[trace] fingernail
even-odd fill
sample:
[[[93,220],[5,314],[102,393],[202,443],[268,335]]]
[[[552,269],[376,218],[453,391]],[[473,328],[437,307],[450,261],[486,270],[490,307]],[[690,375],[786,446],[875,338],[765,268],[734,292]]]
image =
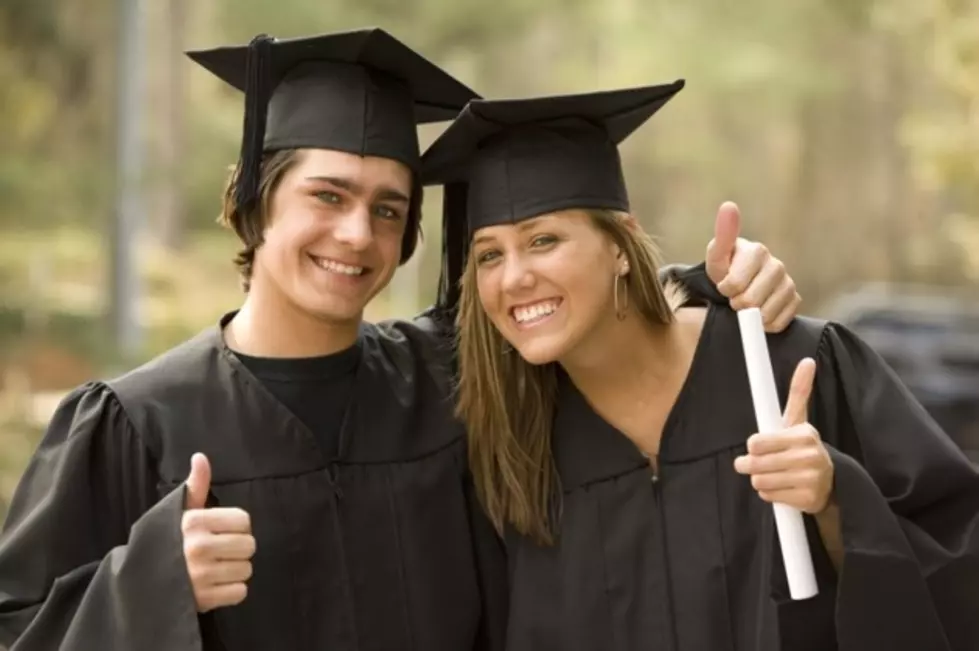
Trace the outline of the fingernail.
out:
[[[744,473],[745,466],[746,462],[746,457],[740,456],[735,459],[734,466],[736,471],[740,473]]]

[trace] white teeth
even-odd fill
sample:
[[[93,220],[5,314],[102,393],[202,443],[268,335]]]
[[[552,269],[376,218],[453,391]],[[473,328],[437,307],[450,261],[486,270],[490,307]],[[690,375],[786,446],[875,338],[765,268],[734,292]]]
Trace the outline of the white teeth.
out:
[[[350,276],[356,276],[362,274],[364,270],[364,267],[351,266],[331,260],[317,257],[313,257],[314,262],[320,267],[325,270]]]
[[[520,307],[514,309],[514,316],[518,323],[524,323],[530,321],[552,314],[557,308],[557,302],[553,301],[548,301],[528,306]]]

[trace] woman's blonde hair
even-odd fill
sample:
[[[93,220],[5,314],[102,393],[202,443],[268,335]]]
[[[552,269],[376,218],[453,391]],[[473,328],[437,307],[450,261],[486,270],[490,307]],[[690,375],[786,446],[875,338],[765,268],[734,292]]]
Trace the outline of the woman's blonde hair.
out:
[[[506,525],[544,545],[553,543],[554,524],[560,492],[551,447],[551,435],[557,388],[557,363],[532,365],[511,349],[482,308],[477,289],[475,256],[469,256],[462,280],[458,326],[459,377],[457,414],[467,425],[469,441],[469,460],[478,496],[495,527],[501,533]],[[674,322],[674,311],[683,300],[680,290],[672,284],[665,286],[659,281],[660,253],[652,239],[628,215],[608,210],[587,210],[596,228],[615,242],[626,255],[630,270],[624,281],[629,303],[642,318],[653,324],[668,324]]]

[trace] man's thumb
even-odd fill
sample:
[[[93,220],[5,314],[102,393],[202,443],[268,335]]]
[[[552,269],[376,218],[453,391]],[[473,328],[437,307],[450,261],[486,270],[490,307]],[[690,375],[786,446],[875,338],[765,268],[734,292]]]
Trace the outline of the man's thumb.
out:
[[[191,470],[186,482],[186,494],[185,505],[186,509],[204,509],[210,489],[211,479],[211,469],[209,461],[203,453],[195,453],[191,459]]]
[[[714,237],[708,245],[706,259],[708,276],[716,283],[720,283],[728,273],[740,232],[740,214],[738,206],[732,202],[728,201],[723,203],[719,208],[715,222],[715,232]]]

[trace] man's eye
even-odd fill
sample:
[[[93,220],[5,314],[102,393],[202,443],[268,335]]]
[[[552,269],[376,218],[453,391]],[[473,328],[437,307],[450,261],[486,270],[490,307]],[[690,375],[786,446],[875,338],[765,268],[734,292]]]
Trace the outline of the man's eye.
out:
[[[338,194],[334,192],[328,191],[320,191],[314,194],[319,200],[325,203],[335,204],[341,203],[342,197]]]
[[[394,220],[401,220],[401,214],[396,210],[384,205],[380,205],[375,208],[375,214],[383,219]]]

